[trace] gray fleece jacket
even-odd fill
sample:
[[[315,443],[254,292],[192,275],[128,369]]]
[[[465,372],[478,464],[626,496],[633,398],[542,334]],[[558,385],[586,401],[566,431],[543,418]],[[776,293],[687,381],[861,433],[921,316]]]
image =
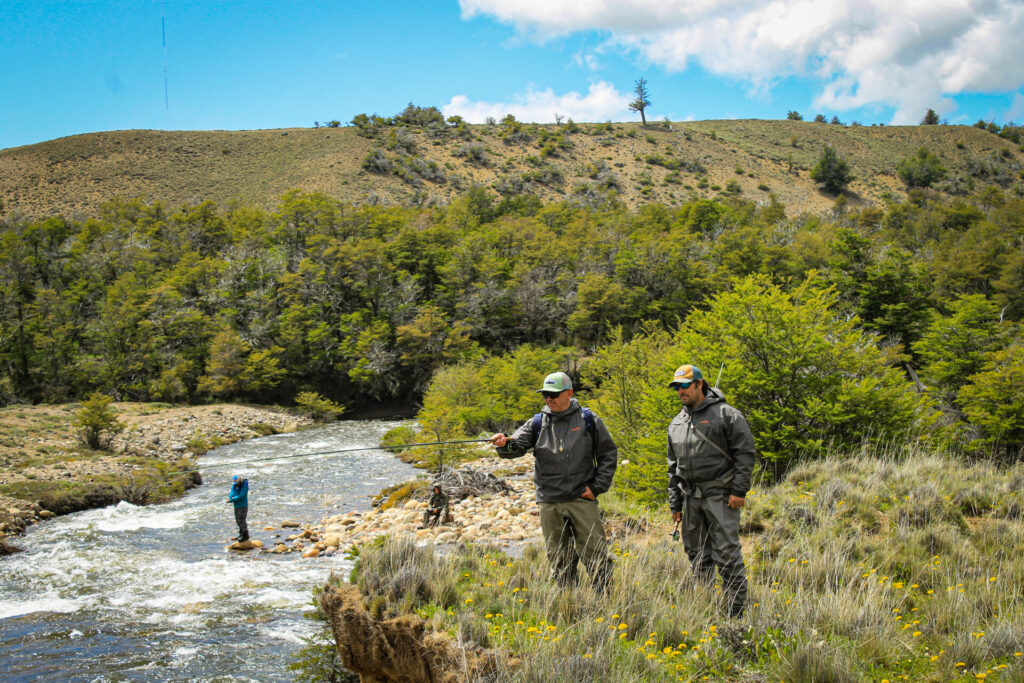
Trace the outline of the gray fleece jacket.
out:
[[[594,414],[594,431],[597,443],[593,444],[579,403],[573,398],[568,408],[560,413],[552,413],[546,405],[542,410],[543,416],[540,432],[535,441],[532,426],[532,418],[519,427],[510,437],[505,446],[495,449],[501,458],[518,458],[532,448],[536,459],[535,480],[538,502],[549,503],[567,502],[579,498],[588,486],[596,497],[610,488],[617,465],[617,448],[602,420]]]
[[[732,478],[727,486],[712,487],[711,493],[727,493],[744,498],[750,486],[756,451],[750,428],[741,412],[726,403],[724,398],[716,389],[710,389],[704,401],[692,410],[685,406],[669,425],[667,454],[669,483],[668,489],[670,509],[674,512],[682,510],[682,497],[685,490],[696,484]],[[696,428],[727,453],[728,458],[694,432]]]

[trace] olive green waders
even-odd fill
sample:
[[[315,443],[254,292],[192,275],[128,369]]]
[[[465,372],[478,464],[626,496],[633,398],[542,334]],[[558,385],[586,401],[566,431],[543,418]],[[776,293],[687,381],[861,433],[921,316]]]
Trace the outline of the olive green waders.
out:
[[[609,555],[598,502],[580,498],[569,502],[557,503],[539,503],[541,526],[545,542],[547,556],[555,579],[561,586],[574,586],[578,584],[578,563],[581,558],[589,574],[593,585],[600,592],[607,592],[612,572],[612,561]]]

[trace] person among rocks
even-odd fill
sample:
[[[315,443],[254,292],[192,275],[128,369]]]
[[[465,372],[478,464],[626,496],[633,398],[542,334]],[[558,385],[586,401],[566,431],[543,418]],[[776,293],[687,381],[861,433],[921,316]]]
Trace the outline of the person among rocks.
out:
[[[564,371],[547,375],[540,390],[545,402],[543,410],[519,427],[511,436],[502,433],[494,434],[489,440],[496,448],[499,458],[518,458],[532,448],[536,459],[534,480],[547,556],[555,579],[561,586],[575,586],[578,582],[578,562],[582,560],[596,589],[605,593],[609,589],[613,564],[610,556],[597,497],[609,490],[617,465],[617,448],[602,420],[574,399],[571,378]]]
[[[682,524],[682,539],[696,581],[708,585],[712,584],[716,565],[722,577],[730,617],[737,617],[743,614],[747,598],[747,583],[739,536],[740,509],[744,506],[755,459],[755,445],[751,431],[742,412],[726,403],[721,393],[708,385],[699,368],[689,364],[678,367],[668,387],[676,390],[682,403],[682,410],[669,424],[667,449],[669,503],[673,521]]]
[[[449,499],[440,485],[435,483],[432,488],[432,493],[427,508],[424,512],[422,528],[434,527],[447,521],[449,503]]]
[[[234,475],[232,479],[232,486],[229,493],[228,501],[232,503],[234,507],[234,513],[239,532],[238,536],[231,540],[242,542],[249,540],[249,534],[247,524],[248,502],[248,497],[249,487],[248,480],[238,475]]]

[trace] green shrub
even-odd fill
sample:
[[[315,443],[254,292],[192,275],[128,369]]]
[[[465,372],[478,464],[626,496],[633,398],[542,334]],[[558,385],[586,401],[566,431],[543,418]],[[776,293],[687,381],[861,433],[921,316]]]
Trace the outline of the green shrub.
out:
[[[411,425],[402,425],[394,428],[387,431],[381,440],[381,447],[393,452],[397,452],[397,447],[414,443],[416,435],[416,429]]]
[[[1011,324],[1000,322],[1000,308],[981,294],[973,294],[959,297],[948,304],[949,314],[945,316],[936,313],[919,340],[913,343],[912,348],[921,362],[920,373],[921,378],[931,391],[949,407],[953,407],[954,401],[968,377],[981,371],[988,353],[1005,347],[1010,340]]]
[[[810,172],[811,179],[820,184],[825,191],[834,194],[842,192],[853,178],[847,162],[840,157],[832,145],[826,144],[823,148],[816,164]]]
[[[937,157],[925,147],[921,147],[915,156],[902,160],[896,168],[899,176],[909,188],[926,188],[945,177],[947,172]]]
[[[981,371],[967,378],[967,382],[957,396],[957,401],[973,427],[977,430],[978,436],[969,444],[972,449],[985,453],[990,453],[1007,460],[1020,460],[1024,452],[1024,341],[1019,339],[1006,348],[987,354],[985,364]]]
[[[439,440],[464,438],[484,433],[511,432],[543,407],[536,390],[546,374],[566,368],[574,353],[568,348],[544,349],[530,345],[519,346],[510,356],[490,358],[482,362],[461,364],[442,368],[433,377],[423,398],[423,408],[417,416],[424,433],[434,436]]]
[[[707,309],[693,312],[678,330],[667,332],[652,330],[628,342],[616,341],[601,350],[587,368],[587,376],[599,388],[592,403],[620,444],[620,456],[631,461],[616,482],[644,500],[664,499],[664,443],[666,426],[679,408],[678,399],[665,387],[675,367],[690,361],[705,370],[710,383],[715,384],[721,367],[723,392],[729,402],[743,411],[751,427],[763,466],[780,474],[792,462],[891,438],[934,423],[938,416],[929,398],[919,395],[878,344],[878,337],[863,330],[839,308],[836,293],[809,280],[787,292],[757,275],[736,283],[731,291],[713,297]]]
[[[107,450],[113,437],[125,429],[125,425],[117,419],[117,412],[109,405],[114,401],[111,397],[98,393],[94,393],[89,396],[75,416],[75,422],[80,440],[89,448],[101,450]]]
[[[252,431],[261,436],[266,436],[279,433],[278,429],[272,425],[264,422],[257,422],[249,425],[249,427]]]
[[[202,455],[213,448],[211,441],[201,430],[196,429],[190,437],[186,440],[185,444],[189,451],[195,455]]]
[[[319,422],[326,422],[335,420],[346,411],[346,407],[328,399],[316,392],[299,392],[295,399],[297,409],[303,414]]]

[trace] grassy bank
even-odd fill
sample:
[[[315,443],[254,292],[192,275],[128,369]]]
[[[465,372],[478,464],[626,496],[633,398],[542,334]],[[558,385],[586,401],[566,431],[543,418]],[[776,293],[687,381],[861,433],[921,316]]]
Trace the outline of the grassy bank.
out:
[[[22,479],[0,485],[0,495],[38,504],[43,509],[58,515],[106,506],[124,501],[139,505],[165,502],[181,496],[188,489],[201,484],[199,472],[184,474],[180,471],[194,467],[194,461],[185,458],[170,462],[156,458],[131,456],[118,458],[119,465],[129,471],[82,474],[71,480],[54,480]],[[79,463],[83,459],[79,456],[74,461]]]
[[[441,553],[398,538],[364,548],[353,576],[368,609],[377,619],[412,613],[468,647],[473,643],[500,653],[502,680],[775,680],[800,681],[1021,679],[1024,675],[1024,567],[1018,552],[1024,546],[1023,465],[1005,469],[959,461],[949,456],[912,452],[900,459],[868,454],[798,465],[776,486],[751,492],[744,515],[744,539],[752,603],[743,619],[729,620],[722,615],[718,590],[694,589],[681,544],[670,541],[666,510],[655,511],[650,531],[626,536],[615,541],[615,586],[608,599],[583,588],[563,594],[549,581],[541,547],[529,546],[516,558],[496,548],[465,546]]]

